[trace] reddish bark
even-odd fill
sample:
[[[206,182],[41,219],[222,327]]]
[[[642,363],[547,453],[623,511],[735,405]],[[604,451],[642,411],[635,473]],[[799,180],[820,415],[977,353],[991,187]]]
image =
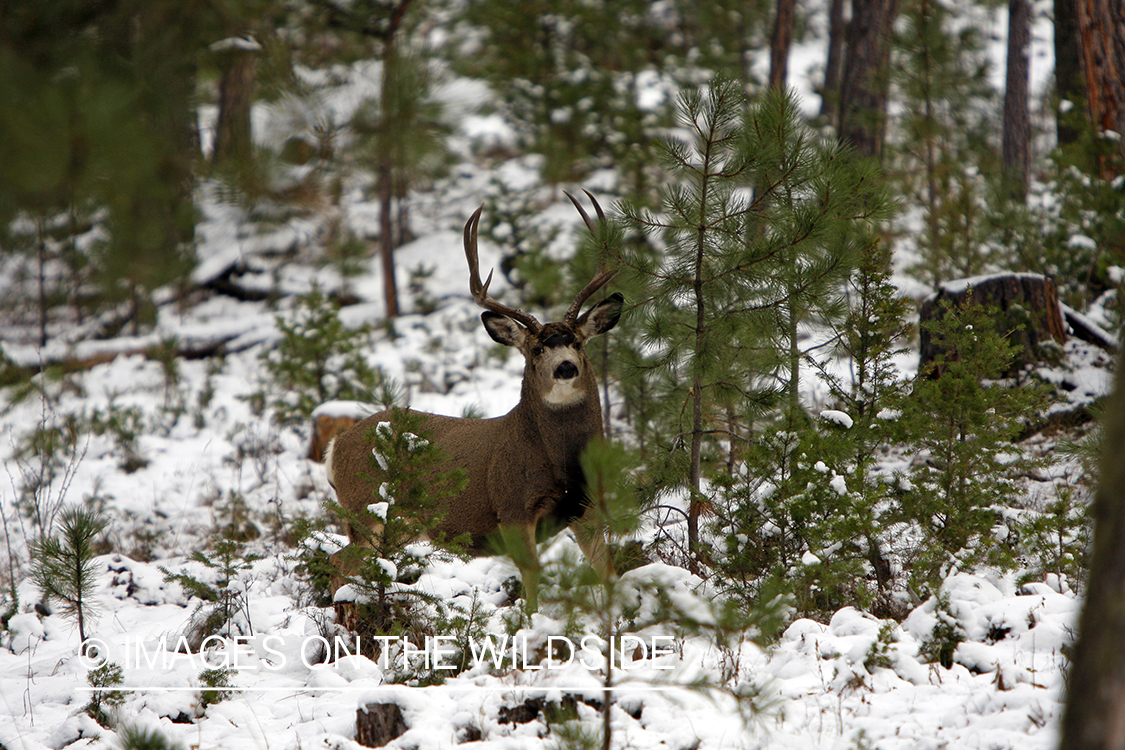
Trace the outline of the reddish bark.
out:
[[[1094,127],[1099,131],[1111,131],[1121,134],[1125,131],[1125,4],[1117,0],[1075,0],[1077,22],[1088,111]],[[1103,164],[1103,177],[1110,179],[1114,176],[1110,163],[1106,160]],[[1125,143],[1119,139],[1117,144],[1125,157]]]

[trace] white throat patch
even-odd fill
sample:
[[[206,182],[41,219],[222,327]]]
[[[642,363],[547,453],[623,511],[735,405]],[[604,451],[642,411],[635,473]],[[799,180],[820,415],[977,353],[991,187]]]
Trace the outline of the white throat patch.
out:
[[[578,382],[578,377],[563,381],[554,381],[551,389],[543,398],[548,405],[556,407],[571,406],[582,401],[585,397],[584,391],[576,386]]]

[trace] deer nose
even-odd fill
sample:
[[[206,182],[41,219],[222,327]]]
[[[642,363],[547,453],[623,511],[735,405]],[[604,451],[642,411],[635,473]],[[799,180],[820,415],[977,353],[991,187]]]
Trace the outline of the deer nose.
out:
[[[565,361],[558,365],[554,373],[554,378],[558,380],[567,380],[577,377],[579,373],[577,366],[573,362]]]

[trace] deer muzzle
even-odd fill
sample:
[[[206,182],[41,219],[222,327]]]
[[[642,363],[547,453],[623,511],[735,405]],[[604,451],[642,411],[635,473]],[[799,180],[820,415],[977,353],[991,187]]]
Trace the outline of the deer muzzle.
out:
[[[580,374],[578,368],[572,361],[564,361],[556,367],[553,376],[555,380],[569,380],[575,378]]]

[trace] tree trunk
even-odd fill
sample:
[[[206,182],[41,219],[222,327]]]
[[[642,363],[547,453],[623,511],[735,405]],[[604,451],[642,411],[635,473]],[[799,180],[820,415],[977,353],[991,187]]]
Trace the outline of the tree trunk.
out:
[[[820,116],[836,127],[839,122],[839,93],[845,29],[844,12],[844,0],[830,0],[829,9],[829,35]]]
[[[782,88],[787,84],[788,61],[792,40],[795,16],[795,0],[777,0],[775,21],[771,38],[770,49],[770,68],[768,86]]]
[[[1125,361],[1117,363],[1115,395],[1107,412],[1099,486],[1094,499],[1094,540],[1087,594],[1078,626],[1079,635],[1069,673],[1066,707],[1061,729],[1061,749],[1066,750],[1118,750],[1125,747],[1125,598],[1120,593],[1125,590],[1125,437]]]
[[[845,56],[840,95],[840,135],[842,140],[853,145],[860,154],[877,158],[881,156],[886,114],[889,55],[893,25],[897,12],[897,0],[854,0],[852,18],[845,35]]]
[[[702,474],[703,409],[702,376],[697,372],[693,380],[691,396],[692,400],[692,423],[690,457],[690,495],[687,525],[689,557],[689,569],[697,573],[696,556],[699,550],[699,521],[704,507],[701,494]],[[698,253],[695,272],[694,289],[696,308],[696,353],[703,350],[707,334],[706,327],[706,304],[703,295],[702,269],[703,259],[703,244],[701,240]]]
[[[377,748],[385,745],[405,733],[408,729],[399,706],[393,703],[370,703],[357,709],[356,716],[357,731],[356,736],[356,742],[363,746]]]
[[[385,314],[388,319],[397,317],[399,313],[395,272],[394,251],[393,192],[391,188],[390,168],[380,168],[380,254],[383,279],[385,303]]]
[[[1065,101],[1077,104],[1084,98],[1080,48],[1078,36],[1076,9],[1074,0],[1053,0],[1054,26],[1055,78],[1055,93],[1060,104]],[[1060,111],[1056,116],[1056,132],[1059,145],[1065,145],[1075,142],[1079,135],[1079,130],[1065,123]]]
[[[1077,18],[1088,113],[1094,128],[1100,132],[1111,131],[1121,134],[1125,129],[1125,4],[1118,0],[1076,0]],[[1102,159],[1102,177],[1108,180],[1116,176],[1116,169],[1108,160]],[[1119,139],[1117,143],[1119,151],[1125,148],[1125,141]],[[1125,158],[1125,151],[1121,151],[1120,156]]]
[[[48,341],[48,320],[50,308],[46,286],[47,260],[47,252],[44,222],[41,218],[36,220],[37,237],[36,241],[37,257],[37,273],[39,329],[39,347],[45,347]]]
[[[391,116],[389,111],[393,77],[396,73],[394,40],[392,35],[387,41],[383,58],[381,102],[383,125],[379,140],[379,167],[378,171],[380,202],[380,251],[384,290],[386,318],[390,319],[399,316],[394,257],[394,228],[393,207],[395,190],[392,147],[389,141]]]
[[[1008,38],[1002,145],[1002,154],[1005,183],[1010,196],[1021,203],[1026,201],[1030,169],[1030,127],[1028,107],[1030,27],[1031,13],[1031,0],[1009,0],[1009,34]]]
[[[258,59],[256,43],[252,44],[246,40],[232,40],[217,51],[221,58],[222,73],[219,85],[219,106],[215,132],[215,142],[212,157],[213,164],[228,161],[243,163],[251,157],[252,147],[251,112]]]

